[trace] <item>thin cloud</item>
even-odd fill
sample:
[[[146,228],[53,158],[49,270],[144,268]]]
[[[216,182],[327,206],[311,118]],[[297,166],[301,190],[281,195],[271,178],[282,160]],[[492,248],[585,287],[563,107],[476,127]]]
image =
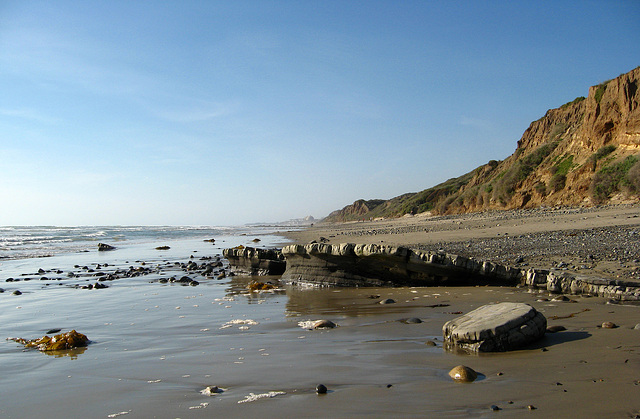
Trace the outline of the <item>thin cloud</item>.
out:
[[[238,108],[238,104],[214,103],[195,106],[186,106],[181,109],[175,109],[157,110],[154,112],[157,117],[173,122],[183,123],[200,122],[211,120],[230,115],[236,112]]]
[[[490,121],[477,118],[462,116],[459,122],[460,125],[477,129],[485,130],[489,130],[494,126]]]
[[[57,118],[51,117],[40,113],[32,109],[26,108],[16,108],[14,109],[0,108],[0,116],[3,116],[11,118],[16,118],[50,124],[58,123],[60,120]]]

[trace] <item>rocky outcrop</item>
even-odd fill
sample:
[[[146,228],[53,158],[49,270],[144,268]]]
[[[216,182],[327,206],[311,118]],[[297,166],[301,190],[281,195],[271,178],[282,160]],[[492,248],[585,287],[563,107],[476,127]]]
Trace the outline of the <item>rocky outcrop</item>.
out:
[[[483,262],[460,256],[443,253],[434,253],[418,251],[403,247],[353,244],[349,243],[331,245],[314,243],[306,245],[290,245],[282,248],[282,254],[286,259],[286,270],[281,278],[284,283],[301,283],[317,285],[344,286],[401,286],[477,285],[482,284],[516,285],[520,282],[522,271],[488,262]]]
[[[454,349],[458,348],[468,352],[500,352],[518,349],[543,337],[546,331],[547,321],[543,314],[526,304],[520,303],[506,302],[482,306],[470,312],[448,322],[443,327],[443,335],[447,349]]]
[[[235,270],[252,275],[279,275],[284,274],[286,263],[282,254],[278,249],[261,249],[241,246],[223,250],[223,256],[229,260],[229,263]]]
[[[545,289],[551,292],[573,294],[583,294],[608,298],[617,301],[640,301],[640,284],[636,283],[617,280],[613,280],[583,276],[575,276],[567,273],[563,274],[558,274],[544,270],[530,269],[524,272],[522,284],[531,287],[536,288]]]
[[[106,244],[102,243],[98,243],[98,251],[108,251],[116,249],[114,248],[116,247]]]

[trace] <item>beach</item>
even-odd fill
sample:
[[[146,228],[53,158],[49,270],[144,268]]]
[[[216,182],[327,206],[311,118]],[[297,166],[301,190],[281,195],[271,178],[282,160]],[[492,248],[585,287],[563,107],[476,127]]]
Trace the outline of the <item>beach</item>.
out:
[[[588,229],[611,229],[620,235],[613,246],[628,246],[638,228],[638,207],[626,206],[595,209],[553,209],[546,212],[511,212],[443,217],[418,217],[347,224],[317,225],[305,230],[216,237],[215,244],[198,239],[173,241],[168,252],[154,249],[167,242],[145,242],[107,252],[88,252],[2,262],[0,304],[3,320],[0,332],[3,337],[37,338],[52,330],[78,330],[92,341],[87,347],[54,354],[24,348],[12,340],[3,341],[0,351],[4,372],[0,378],[0,417],[122,417],[193,418],[217,416],[238,417],[479,417],[537,415],[541,417],[634,417],[640,413],[640,330],[634,329],[640,321],[640,306],[614,303],[599,297],[568,295],[568,301],[553,301],[557,296],[546,291],[511,287],[471,287],[321,288],[280,285],[277,277],[232,276],[226,262],[220,267],[228,276],[201,276],[201,266],[217,261],[223,248],[240,245],[270,248],[293,242],[304,243],[323,237],[331,242],[378,243],[468,250],[470,256],[501,259],[537,267],[544,262],[550,267],[633,279],[637,246],[609,261],[605,252],[593,251],[592,269],[583,269],[570,246],[579,246]],[[567,330],[549,334],[529,347],[510,352],[475,355],[447,352],[442,345],[442,324],[480,306],[500,302],[526,302],[545,315],[549,326],[564,326]],[[576,242],[563,245],[565,253],[544,255],[545,245],[530,246],[531,256],[512,243],[513,252],[490,253],[509,238],[552,236],[567,231]],[[138,271],[146,274],[105,281],[109,288],[89,290],[78,285],[96,283],[84,267],[96,270],[98,264],[103,272]],[[461,363],[479,372],[479,379],[469,384],[455,383],[448,375],[449,370]],[[249,293],[246,285],[256,280],[273,284],[273,290]],[[308,323],[322,318],[335,322],[337,328],[309,330]],[[184,276],[199,282],[194,286],[169,280]],[[220,389],[209,396],[200,392],[210,385]],[[316,394],[318,384],[327,386],[327,394]],[[474,253],[476,242],[481,242],[485,253]],[[615,322],[616,328],[601,328],[603,322]],[[186,271],[190,262],[200,266],[199,270]],[[394,299],[394,304],[379,304],[386,299]]]

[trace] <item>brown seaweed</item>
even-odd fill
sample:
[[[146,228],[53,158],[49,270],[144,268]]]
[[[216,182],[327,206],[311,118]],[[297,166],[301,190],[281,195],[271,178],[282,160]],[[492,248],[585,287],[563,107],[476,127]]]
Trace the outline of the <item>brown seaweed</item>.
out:
[[[70,332],[63,333],[50,337],[46,335],[38,339],[29,340],[22,338],[7,338],[23,345],[28,348],[34,348],[43,351],[58,351],[72,349],[82,347],[86,347],[90,341],[85,334],[79,333],[72,329]]]

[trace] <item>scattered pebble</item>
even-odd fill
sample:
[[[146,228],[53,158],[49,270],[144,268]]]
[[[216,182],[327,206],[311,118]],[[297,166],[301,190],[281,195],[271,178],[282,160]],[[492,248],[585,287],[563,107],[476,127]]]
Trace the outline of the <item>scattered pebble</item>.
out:
[[[490,408],[493,411],[497,411],[502,410],[499,406],[495,405],[491,405]]]
[[[393,299],[389,298],[380,301],[379,304],[393,304],[397,302]]]
[[[601,326],[602,328],[609,329],[617,328],[618,327],[615,323],[608,321],[604,322],[603,322]]]
[[[318,384],[320,385],[317,385],[316,390],[317,394],[326,394],[328,390],[326,386],[322,384]]]

